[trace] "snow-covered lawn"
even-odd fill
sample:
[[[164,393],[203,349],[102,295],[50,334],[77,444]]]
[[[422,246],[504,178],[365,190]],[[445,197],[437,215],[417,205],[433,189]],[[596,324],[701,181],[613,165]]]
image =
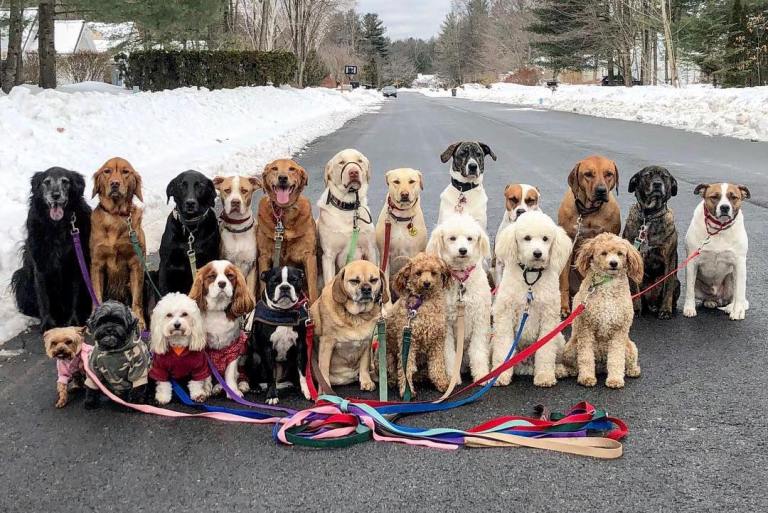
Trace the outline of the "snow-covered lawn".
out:
[[[264,165],[272,159],[291,155],[315,138],[338,129],[348,120],[380,105],[381,99],[379,92],[359,90],[341,93],[333,90],[260,87],[210,91],[190,88],[155,93],[119,94],[119,90],[84,84],[80,87],[66,85],[63,92],[16,88],[7,96],[0,93],[0,261],[0,344],[26,327],[30,321],[17,312],[8,287],[11,274],[19,265],[18,250],[23,239],[30,179],[33,173],[56,165],[78,171],[86,176],[90,196],[91,174],[112,156],[126,157],[143,176],[145,208],[144,226],[150,251],[157,249],[170,208],[166,203],[165,189],[169,180],[181,171],[194,168],[206,174],[260,173]],[[310,169],[311,180],[321,180],[321,170]]]
[[[678,89],[660,86],[614,87],[561,85],[554,94],[548,88],[499,83],[489,89],[478,85],[469,84],[457,90],[457,97],[468,99],[531,106],[603,117],[635,121],[684,129],[705,134],[768,141],[768,87],[761,87],[737,89],[716,89],[705,86],[691,86]],[[450,91],[421,89],[422,94],[430,96],[450,96]]]

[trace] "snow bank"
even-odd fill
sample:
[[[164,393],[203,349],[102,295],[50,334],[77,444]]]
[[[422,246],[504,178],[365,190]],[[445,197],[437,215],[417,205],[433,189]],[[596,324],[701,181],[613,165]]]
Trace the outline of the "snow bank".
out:
[[[457,97],[475,100],[541,107],[548,109],[655,124],[684,129],[705,134],[768,141],[768,87],[761,87],[738,89],[716,89],[705,86],[692,86],[677,89],[663,86],[611,87],[561,85],[553,94],[548,88],[499,83],[489,89],[478,85],[470,84],[457,90]],[[450,91],[420,90],[422,94],[429,96],[451,96]]]
[[[111,156],[126,157],[143,176],[145,208],[144,228],[150,251],[156,250],[170,209],[166,203],[165,188],[170,178],[187,169],[196,169],[210,176],[219,173],[258,173],[269,160],[290,155],[315,138],[338,129],[348,120],[377,106],[382,101],[379,92],[359,90],[342,93],[326,89],[304,89],[262,87],[209,91],[190,88],[155,93],[115,94],[104,92],[63,92],[47,90],[34,94],[28,88],[16,87],[8,96],[0,95],[0,194],[0,341],[5,341],[26,327],[30,321],[17,312],[8,288],[10,277],[19,264],[18,250],[25,235],[23,226],[26,216],[30,177],[35,172],[59,165],[86,175],[90,195],[90,175]],[[309,170],[314,179],[320,179],[321,170]]]

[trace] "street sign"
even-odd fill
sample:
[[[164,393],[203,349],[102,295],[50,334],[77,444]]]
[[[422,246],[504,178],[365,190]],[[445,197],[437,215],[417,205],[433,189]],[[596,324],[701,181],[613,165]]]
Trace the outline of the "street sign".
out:
[[[357,66],[355,65],[346,65],[345,68],[344,74],[347,75],[356,75],[357,73]]]

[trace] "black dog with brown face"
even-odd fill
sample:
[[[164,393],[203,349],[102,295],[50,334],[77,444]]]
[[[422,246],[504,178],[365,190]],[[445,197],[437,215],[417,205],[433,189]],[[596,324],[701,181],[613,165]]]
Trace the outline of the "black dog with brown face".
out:
[[[643,256],[644,264],[644,277],[639,289],[634,285],[634,291],[641,290],[657,281],[678,267],[677,244],[678,239],[673,211],[666,206],[669,199],[677,194],[677,182],[667,169],[659,166],[648,166],[637,173],[630,179],[628,192],[636,194],[637,203],[631,207],[622,236],[633,243]],[[675,311],[680,292],[680,283],[675,273],[672,277],[646,294],[642,298],[635,301],[635,311],[638,315],[647,310],[658,315],[658,319],[670,319]]]
[[[209,262],[218,258],[221,242],[217,218],[213,208],[215,203],[216,193],[213,182],[199,171],[189,170],[178,175],[168,184],[166,192],[168,199],[173,198],[175,203],[175,209],[168,217],[159,250],[160,261],[158,275],[160,293],[164,295],[171,292],[189,293],[193,281],[188,254],[190,234],[193,238],[192,247],[195,253],[197,267],[200,268]]]
[[[58,167],[53,167],[43,172],[36,173],[32,176],[28,215],[26,222],[27,237],[22,249],[22,267],[14,272],[11,282],[19,312],[40,319],[42,331],[57,327],[83,325],[92,307],[78,264],[71,234],[73,226],[78,229],[85,259],[87,266],[89,261],[90,220],[91,210],[84,198],[85,180],[79,173]]]

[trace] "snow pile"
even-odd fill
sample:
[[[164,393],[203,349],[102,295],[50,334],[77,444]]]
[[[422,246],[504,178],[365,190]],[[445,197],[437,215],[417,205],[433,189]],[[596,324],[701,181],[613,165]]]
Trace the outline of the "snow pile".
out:
[[[737,89],[716,89],[705,86],[691,86],[679,89],[661,86],[615,87],[560,85],[554,93],[545,87],[498,83],[489,89],[479,85],[469,84],[457,90],[457,97],[476,100],[531,106],[603,117],[635,121],[684,129],[705,134],[768,141],[768,87],[761,87]],[[451,96],[450,90],[436,91],[421,90],[422,94],[430,96]]]
[[[34,94],[28,88],[16,87],[8,96],[0,94],[0,177],[3,182],[0,192],[0,322],[0,341],[7,340],[25,327],[29,320],[16,312],[8,287],[11,274],[19,265],[18,251],[23,238],[30,178],[34,172],[58,165],[86,175],[88,197],[91,190],[91,174],[109,158],[119,156],[126,157],[143,176],[145,208],[144,226],[150,251],[157,249],[170,207],[166,203],[165,189],[169,180],[181,171],[194,168],[210,176],[217,174],[259,173],[268,161],[293,154],[315,138],[338,129],[349,119],[377,107],[381,100],[379,92],[360,90],[342,93],[333,90],[260,87],[210,91],[188,88],[155,93],[113,94],[102,92],[63,92],[47,90]],[[321,180],[321,169],[310,170],[311,180]]]

